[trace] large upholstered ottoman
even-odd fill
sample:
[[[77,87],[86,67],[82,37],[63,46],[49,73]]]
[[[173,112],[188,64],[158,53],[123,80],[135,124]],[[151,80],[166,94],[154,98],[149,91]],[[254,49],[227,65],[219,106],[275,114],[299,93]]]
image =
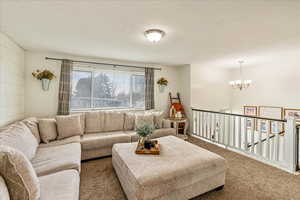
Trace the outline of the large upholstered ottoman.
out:
[[[123,189],[129,200],[140,200],[159,199],[182,200],[189,199],[214,189],[222,188],[225,183],[226,162],[222,157],[190,143],[173,136],[166,136],[158,139],[161,146],[161,155],[138,155],[134,153],[137,143],[130,143],[114,144],[112,151],[112,159],[113,165]]]

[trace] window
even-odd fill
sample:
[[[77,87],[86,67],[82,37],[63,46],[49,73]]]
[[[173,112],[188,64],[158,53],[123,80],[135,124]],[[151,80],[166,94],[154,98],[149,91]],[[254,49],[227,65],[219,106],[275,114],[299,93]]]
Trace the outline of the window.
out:
[[[73,73],[72,87],[71,108],[72,110],[91,109],[100,109],[123,108],[144,108],[145,104],[145,94],[144,90],[145,86],[145,78],[143,72],[134,72],[114,70],[96,69],[82,68],[74,68]]]

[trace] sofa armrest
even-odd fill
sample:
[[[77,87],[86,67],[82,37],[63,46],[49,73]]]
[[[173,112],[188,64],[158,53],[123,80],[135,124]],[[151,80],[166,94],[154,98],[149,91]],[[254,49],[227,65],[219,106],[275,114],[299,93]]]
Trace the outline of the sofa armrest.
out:
[[[163,126],[162,128],[171,128],[171,121],[167,119],[163,119],[162,127]]]

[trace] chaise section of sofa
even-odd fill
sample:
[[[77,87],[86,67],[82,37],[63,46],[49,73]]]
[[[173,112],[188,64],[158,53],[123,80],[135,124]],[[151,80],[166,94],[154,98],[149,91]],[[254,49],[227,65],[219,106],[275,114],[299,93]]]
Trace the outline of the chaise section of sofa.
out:
[[[65,170],[54,173],[52,173],[48,175],[39,177],[40,184],[41,186],[41,195],[40,200],[78,200],[79,198],[79,190],[80,178],[79,174],[77,170]]]
[[[80,172],[81,156],[81,148],[80,143],[69,143],[71,144],[67,144],[47,147],[38,147],[36,154],[36,155],[31,161],[34,168],[38,176],[41,176],[65,170],[74,169]]]
[[[17,122],[2,129],[0,140],[0,144],[20,151],[23,158],[28,160],[27,168],[33,172],[32,176],[37,177],[38,183],[34,186],[39,188],[39,200],[78,200],[79,198],[80,169],[81,159],[81,146],[79,142],[80,138],[79,136],[77,141],[73,139],[67,139],[64,141],[51,142],[47,144],[39,143],[39,135],[31,133],[34,126],[36,132],[38,125],[26,127],[24,122]],[[0,191],[5,194],[0,194],[0,199],[9,200],[14,198],[10,196],[13,195],[12,191],[16,191],[16,188],[8,187],[7,182],[15,175],[12,173],[1,173],[0,169],[1,184],[0,182]],[[32,125],[38,121],[35,119],[28,124]],[[17,179],[22,180],[24,185],[27,185],[26,179]],[[37,143],[39,146],[26,145],[33,143]],[[5,161],[0,158],[0,162],[5,162]],[[29,150],[34,153],[28,154]],[[9,197],[7,197],[7,190],[9,193]],[[29,134],[32,136],[25,136]],[[31,140],[29,141],[23,141],[25,140]],[[10,170],[7,167],[6,170]],[[36,198],[31,200],[37,200]]]

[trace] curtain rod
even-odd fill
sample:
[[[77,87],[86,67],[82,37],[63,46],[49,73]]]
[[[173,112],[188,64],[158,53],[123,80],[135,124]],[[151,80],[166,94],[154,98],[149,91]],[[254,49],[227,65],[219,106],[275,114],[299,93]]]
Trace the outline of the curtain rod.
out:
[[[94,64],[98,64],[107,65],[116,66],[127,67],[140,68],[144,68],[142,69],[149,68],[147,67],[138,66],[128,65],[117,64],[105,63],[95,62],[85,61],[75,60],[71,60],[70,61],[79,63]],[[61,61],[66,59],[62,59],[58,58],[45,57],[46,60],[54,60]],[[157,68],[149,67],[150,68],[154,70],[162,70],[161,68]]]

